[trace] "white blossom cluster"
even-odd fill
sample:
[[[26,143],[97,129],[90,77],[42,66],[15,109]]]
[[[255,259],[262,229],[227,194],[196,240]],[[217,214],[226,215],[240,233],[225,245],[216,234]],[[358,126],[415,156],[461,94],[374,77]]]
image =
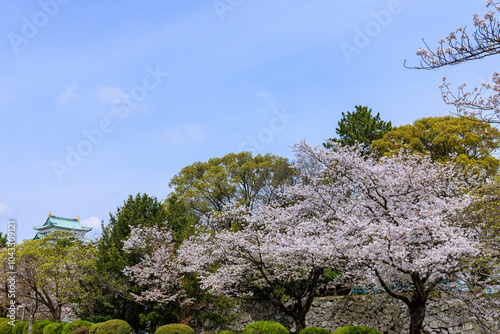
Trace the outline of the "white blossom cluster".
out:
[[[338,269],[344,282],[348,277],[352,284],[371,284],[377,289],[383,289],[394,297],[410,303],[412,298],[422,298],[423,302],[441,281],[453,282],[461,279],[459,274],[467,262],[462,260],[478,255],[480,247],[474,230],[453,221],[454,217],[471,204],[473,198],[467,194],[478,182],[478,174],[454,163],[438,163],[425,156],[411,154],[405,151],[382,158],[370,155],[360,146],[343,147],[332,142],[333,149],[327,149],[302,142],[294,146],[297,157],[296,166],[302,181],[285,189],[279,201],[250,210],[242,207],[231,206],[204,222],[199,234],[186,241],[175,252],[169,232],[146,228],[132,228],[131,238],[125,243],[125,251],[140,248],[148,249],[139,264],[125,270],[138,284],[150,288],[138,298],[163,302],[186,296],[182,286],[184,273],[196,273],[200,279],[202,286],[212,293],[233,296],[246,296],[255,291],[268,291],[271,299],[285,307],[302,307],[310,302],[321,282],[320,277],[326,268]],[[221,227],[229,220],[240,228],[231,231]]]

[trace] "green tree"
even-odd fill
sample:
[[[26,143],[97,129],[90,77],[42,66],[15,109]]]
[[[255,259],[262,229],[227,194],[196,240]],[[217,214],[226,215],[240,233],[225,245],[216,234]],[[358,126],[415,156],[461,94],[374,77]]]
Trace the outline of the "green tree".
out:
[[[184,200],[180,199],[176,194],[172,193],[164,202],[166,208],[167,226],[171,230],[173,237],[174,242],[179,243],[186,239],[194,233],[194,228],[199,219],[199,217],[193,214],[189,209],[187,205]]]
[[[134,328],[138,329],[140,325],[140,319],[150,312],[145,309],[149,306],[144,303],[140,304],[136,302],[131,293],[139,294],[142,288],[132,284],[131,279],[123,274],[123,269],[127,266],[132,266],[140,262],[140,254],[132,252],[128,253],[123,252],[123,243],[130,237],[130,225],[135,227],[142,226],[163,226],[167,218],[167,211],[162,203],[155,197],[151,197],[146,194],[137,194],[134,198],[131,194],[121,207],[118,207],[114,214],[110,213],[109,225],[103,226],[102,235],[97,244],[97,269],[100,274],[100,286],[101,300],[96,300],[93,310],[87,310],[79,316],[91,320],[108,320],[113,317],[125,320]]]
[[[372,109],[369,109],[365,106],[359,106],[355,106],[356,111],[352,112],[347,111],[347,113],[342,112],[342,117],[338,124],[336,132],[340,139],[332,138],[328,139],[339,143],[344,146],[352,146],[357,142],[365,145],[366,146],[370,146],[372,142],[383,137],[383,135],[392,129],[391,122],[386,122],[381,119],[379,113],[372,115]],[[326,148],[330,148],[332,144],[328,142],[323,144]]]
[[[471,119],[449,116],[429,117],[417,120],[410,125],[405,125],[394,128],[380,139],[373,143],[372,148],[384,155],[405,147],[416,153],[429,154],[433,160],[443,162],[453,160],[459,163],[475,166],[483,169],[490,175],[496,174],[499,164],[499,160],[491,155],[500,145],[500,131],[486,123]]]
[[[295,179],[295,172],[291,167],[287,159],[270,154],[253,156],[251,152],[242,152],[238,154],[232,153],[219,158],[213,158],[205,162],[197,162],[184,168],[172,178],[170,185],[178,197],[186,202],[190,210],[197,215],[202,215],[213,210],[218,211],[222,210],[225,205],[231,203],[244,206],[251,209],[260,203],[268,203],[277,197],[281,188],[285,185],[293,183]]]
[[[32,315],[39,309],[46,309],[54,321],[59,322],[63,314],[63,309],[70,306],[74,303],[86,298],[87,294],[81,283],[95,268],[95,249],[92,244],[85,244],[78,240],[71,234],[60,232],[55,232],[42,239],[25,241],[16,247],[16,300],[22,302]],[[8,265],[8,249],[3,249],[0,253],[0,289],[7,289],[5,282],[12,270]]]

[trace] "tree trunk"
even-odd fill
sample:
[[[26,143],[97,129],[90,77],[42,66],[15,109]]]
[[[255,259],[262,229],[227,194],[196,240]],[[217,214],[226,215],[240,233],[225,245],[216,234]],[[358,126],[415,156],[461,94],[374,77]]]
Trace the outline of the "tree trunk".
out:
[[[409,334],[422,334],[422,326],[425,316],[425,311],[426,301],[418,300],[413,300],[409,306],[410,320],[410,327]]]
[[[295,319],[294,317],[295,325],[295,333],[299,334],[305,327],[306,329],[305,320],[305,314],[300,313]]]

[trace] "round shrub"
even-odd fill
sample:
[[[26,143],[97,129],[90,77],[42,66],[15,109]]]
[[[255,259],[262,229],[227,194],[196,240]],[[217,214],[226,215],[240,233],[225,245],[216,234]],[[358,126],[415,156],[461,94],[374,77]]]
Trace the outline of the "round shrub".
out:
[[[48,325],[53,323],[52,321],[46,320],[39,320],[34,322],[32,328],[31,333],[34,334],[43,334],[43,329]],[[26,331],[27,333],[27,328]]]
[[[100,323],[92,324],[94,325],[90,326],[89,330],[89,334],[97,334],[97,330],[102,323],[101,321]]]
[[[1,322],[0,323],[0,334],[12,334],[13,328],[13,327],[10,323],[9,325],[9,321],[3,321]]]
[[[129,334],[133,331],[131,327],[126,321],[117,319],[113,319],[105,322],[100,325],[97,329],[96,334]]]
[[[332,332],[332,334],[382,334],[382,333],[370,327],[360,326],[347,326],[339,328]]]
[[[246,326],[243,331],[243,334],[289,334],[288,330],[281,324],[273,321],[257,321]]]
[[[62,334],[63,328],[65,325],[65,323],[53,323],[49,324],[43,328],[43,334]]]
[[[86,327],[80,327],[76,329],[71,333],[73,334],[88,334],[89,332],[90,327],[88,326]]]
[[[326,329],[319,327],[309,327],[304,329],[299,333],[302,334],[330,334],[330,331]]]
[[[25,327],[27,332],[28,325],[29,325],[28,321],[23,321],[25,322],[21,322],[15,323],[14,328],[13,326],[12,334],[23,334]]]
[[[155,334],[194,334],[194,330],[190,327],[186,325],[180,324],[170,324],[159,327],[156,331]]]
[[[62,334],[72,334],[73,331],[78,328],[83,327],[89,327],[94,324],[93,323],[83,320],[79,320],[68,323],[63,327]]]

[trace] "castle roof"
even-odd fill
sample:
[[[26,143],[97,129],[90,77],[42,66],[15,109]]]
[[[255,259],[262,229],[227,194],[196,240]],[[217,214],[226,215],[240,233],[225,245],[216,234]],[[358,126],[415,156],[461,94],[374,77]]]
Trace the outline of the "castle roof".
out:
[[[46,221],[42,226],[37,226],[33,227],[35,230],[42,231],[51,227],[55,227],[63,229],[72,230],[85,231],[87,232],[93,229],[89,227],[83,227],[80,223],[79,218],[74,219],[68,218],[58,217],[50,214]]]

